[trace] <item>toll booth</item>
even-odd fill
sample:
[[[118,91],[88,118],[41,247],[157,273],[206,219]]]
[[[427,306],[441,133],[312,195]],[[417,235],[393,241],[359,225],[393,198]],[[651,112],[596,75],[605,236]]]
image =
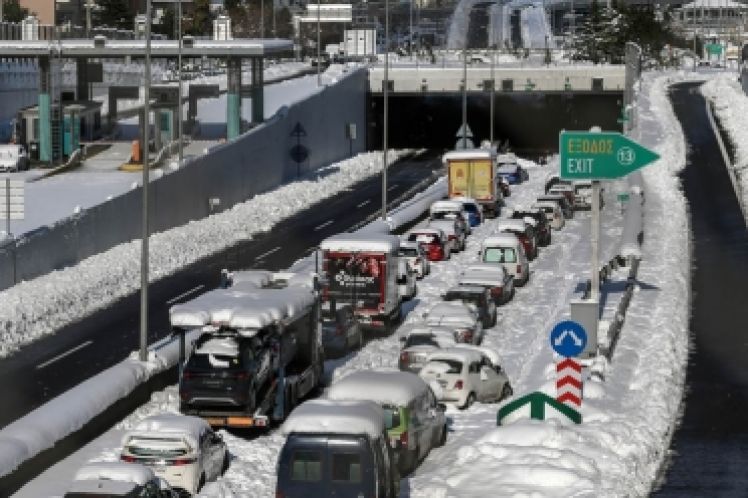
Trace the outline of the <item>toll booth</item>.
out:
[[[101,103],[93,101],[74,102],[64,102],[61,109],[58,103],[53,105],[51,114],[52,118],[51,136],[52,140],[52,159],[58,161],[69,156],[79,147],[80,141],[90,141],[100,138],[102,133],[101,112]],[[39,152],[40,131],[39,122],[39,109],[37,105],[22,109],[18,112],[16,121],[17,125],[16,135],[18,143],[24,145],[29,152],[32,160],[39,160]]]

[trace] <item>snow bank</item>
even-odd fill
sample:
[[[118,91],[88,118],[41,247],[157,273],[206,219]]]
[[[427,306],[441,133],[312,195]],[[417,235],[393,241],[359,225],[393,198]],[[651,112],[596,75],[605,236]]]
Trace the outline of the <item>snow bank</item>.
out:
[[[105,252],[86,259],[77,265],[17,285],[0,293],[0,358],[18,351],[21,347],[88,315],[139,289],[140,244],[138,240],[116,246]],[[151,268],[150,280],[154,281],[174,273],[179,269],[209,255],[268,230],[284,219],[358,182],[381,172],[381,152],[371,152],[362,154],[319,170],[316,174],[255,197],[224,212],[151,236],[150,240]],[[391,164],[406,154],[406,150],[389,153]]]
[[[117,401],[129,395],[136,387],[155,375],[175,365],[179,356],[179,344],[177,340],[164,339],[155,344],[150,348],[147,362],[139,362],[136,352],[129,358],[89,379],[45,404],[0,431],[0,477],[12,472],[26,460],[53,446],[60,440],[83,427],[87,423]],[[186,335],[187,355],[193,340],[197,339],[199,332],[193,332]]]
[[[734,175],[737,180],[737,194],[743,209],[744,214],[748,214],[748,136],[745,132],[748,127],[748,98],[742,89],[741,84],[735,80],[733,73],[719,73],[719,77],[710,80],[701,87],[701,91],[711,104],[721,126],[727,134],[735,152],[735,164],[731,165],[734,169]]]

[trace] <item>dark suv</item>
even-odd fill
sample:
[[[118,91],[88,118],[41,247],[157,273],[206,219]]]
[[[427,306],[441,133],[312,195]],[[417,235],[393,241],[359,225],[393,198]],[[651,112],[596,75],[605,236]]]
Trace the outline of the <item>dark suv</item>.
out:
[[[263,336],[243,337],[234,331],[223,331],[218,333],[207,333],[200,336],[196,343],[184,369],[179,386],[182,413],[189,414],[195,413],[199,409],[226,409],[253,412],[266,388],[274,376],[278,363],[278,337],[267,333]]]
[[[523,219],[526,217],[532,218],[536,222],[535,229],[538,245],[543,246],[548,246],[551,242],[551,228],[545,213],[541,210],[515,210],[512,214],[512,219]]]

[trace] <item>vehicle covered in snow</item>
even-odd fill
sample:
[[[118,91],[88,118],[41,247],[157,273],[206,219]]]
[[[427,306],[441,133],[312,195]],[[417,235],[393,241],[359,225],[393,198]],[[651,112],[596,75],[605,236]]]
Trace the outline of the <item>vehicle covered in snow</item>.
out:
[[[504,304],[513,298],[515,292],[514,285],[514,278],[503,266],[490,263],[472,263],[463,269],[458,282],[458,287],[454,290],[470,287],[479,287],[489,292],[489,296],[496,305]],[[466,289],[461,292],[468,292]]]
[[[422,278],[426,275],[430,273],[430,263],[425,247],[417,242],[405,241],[400,242],[399,257],[407,262],[409,268],[413,270],[418,278]]]
[[[172,490],[166,481],[156,476],[152,469],[144,465],[119,462],[97,462],[88,464],[77,471],[67,493],[63,498],[178,498],[178,493]]]
[[[464,250],[466,245],[467,233],[463,225],[457,219],[430,219],[426,227],[440,230],[446,234],[448,241],[452,242],[452,252],[456,252]]]
[[[459,301],[446,302],[442,301],[436,303],[428,310],[422,314],[422,318],[427,325],[434,327],[439,326],[451,328],[457,332],[457,341],[460,342],[478,344],[482,341],[484,332],[478,312],[475,306]]]
[[[483,214],[481,206],[476,200],[469,197],[457,196],[450,199],[453,201],[461,203],[466,213],[467,213],[468,221],[471,227],[479,226],[483,221]]]
[[[409,242],[414,242],[420,245],[424,250],[428,257],[429,261],[441,261],[450,259],[452,252],[456,252],[456,240],[448,238],[446,234],[441,229],[435,228],[418,228],[412,230],[405,234],[404,239]]]
[[[574,216],[574,212],[572,204],[565,195],[556,193],[551,193],[542,195],[537,198],[537,202],[552,202],[558,204],[563,214],[565,219],[572,219]]]
[[[305,402],[294,410],[281,428],[281,433],[286,439],[278,457],[277,472],[276,497],[291,498],[322,497],[347,497],[396,498],[399,494],[400,476],[397,467],[396,458],[389,443],[384,414],[380,405],[371,401],[336,401],[317,399]]]
[[[551,228],[549,219],[544,211],[538,208],[529,208],[525,209],[516,209],[512,212],[511,219],[520,219],[532,224],[536,233],[538,245],[544,247],[550,245],[551,241]]]
[[[379,371],[364,370],[354,372],[333,384],[326,392],[325,398],[336,401],[351,401],[366,400],[375,402],[382,407],[390,443],[397,454],[398,466],[402,474],[413,471],[421,460],[426,457],[432,448],[441,446],[446,442],[447,432],[447,422],[444,414],[445,406],[439,405],[431,388],[423,379],[413,373],[397,371]]]
[[[459,339],[457,331],[451,327],[429,326],[421,324],[410,324],[403,327],[400,337],[402,348],[399,355],[398,366],[400,370],[417,373],[424,364],[429,353],[436,349],[441,348],[450,347],[457,343]]]
[[[216,480],[228,466],[228,454],[226,445],[219,434],[214,432],[208,423],[200,418],[166,413],[149,417],[139,422],[134,429],[126,433],[122,440],[121,461],[138,463],[151,467],[156,475],[165,480],[176,490],[194,495],[208,482]]]
[[[331,310],[335,310],[339,304],[351,304],[360,324],[367,328],[389,333],[400,320],[402,299],[400,285],[407,284],[407,271],[404,275],[399,254],[400,240],[398,236],[370,233],[343,233],[328,238],[320,244],[323,259],[322,268],[322,298],[325,303],[329,303]]]
[[[329,302],[327,307],[323,307],[321,314],[322,336],[326,357],[331,357],[332,354],[341,355],[346,353],[353,348],[359,348],[363,346],[363,332],[353,312],[352,306],[348,305],[339,305],[333,314],[329,308]]]
[[[498,372],[488,356],[480,351],[464,348],[455,347],[434,352],[430,355],[426,364],[418,375],[428,382],[436,382],[440,387],[440,401],[453,403],[462,409],[469,408],[475,401],[488,402],[497,402],[506,397],[511,396],[512,391],[508,378],[502,369]]]
[[[473,285],[464,285],[462,284],[449,289],[442,295],[442,299],[447,302],[458,301],[475,307],[478,313],[482,325],[484,329],[492,327],[496,324],[497,316],[496,303],[491,294],[491,289],[485,286]]]
[[[562,229],[565,225],[565,218],[560,206],[556,202],[546,201],[538,201],[531,205],[531,209],[537,209],[543,211],[551,227],[556,230]]]
[[[467,234],[471,234],[471,224],[468,219],[468,214],[464,207],[463,203],[450,200],[440,200],[433,203],[432,204],[429,209],[429,219],[433,220],[452,219],[456,220],[461,230]]]
[[[308,274],[274,273],[258,270],[224,274],[225,288],[212,290],[188,302],[173,306],[170,311],[171,326],[176,331],[199,329],[203,331],[186,362],[180,381],[180,410],[185,414],[204,417],[212,426],[267,427],[270,420],[283,420],[291,408],[318,386],[322,377],[324,357],[320,333],[319,299],[314,278]]]
[[[443,155],[442,160],[448,172],[448,195],[450,199],[457,197],[468,197],[473,199],[481,205],[486,216],[492,218],[498,215],[503,204],[503,195],[496,172],[495,151],[490,149],[472,149],[451,151]]]
[[[509,274],[513,276],[515,286],[523,286],[528,282],[530,277],[529,268],[529,262],[525,253],[524,245],[520,241],[517,236],[511,233],[507,233],[496,236],[487,237],[482,243],[478,256],[481,263],[498,264],[502,265]]]
[[[526,170],[520,166],[515,154],[511,153],[497,155],[496,160],[497,167],[496,174],[501,177],[502,177],[511,185],[520,184],[530,179]]]
[[[537,236],[532,221],[526,221],[524,219],[503,219],[498,222],[497,232],[502,233],[510,233],[516,235],[524,247],[528,259],[532,260],[536,258],[538,254]]]

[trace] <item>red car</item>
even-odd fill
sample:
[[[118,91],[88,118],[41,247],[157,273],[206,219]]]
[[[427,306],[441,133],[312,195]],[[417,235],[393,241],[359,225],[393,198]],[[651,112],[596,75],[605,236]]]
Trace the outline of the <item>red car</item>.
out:
[[[425,228],[410,231],[406,234],[405,239],[410,242],[415,242],[420,244],[424,251],[429,261],[441,261],[450,259],[451,255],[451,244],[442,230]]]

